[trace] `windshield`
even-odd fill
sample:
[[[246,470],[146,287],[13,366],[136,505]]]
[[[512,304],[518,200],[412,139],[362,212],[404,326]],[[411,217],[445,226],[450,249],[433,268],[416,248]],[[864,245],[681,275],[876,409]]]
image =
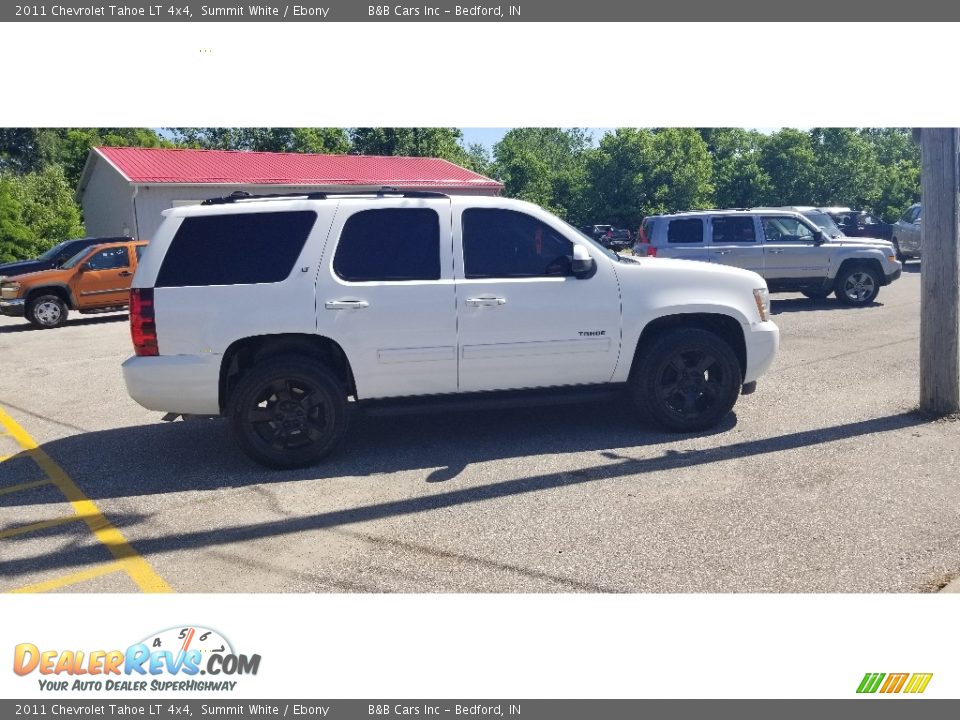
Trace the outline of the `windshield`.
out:
[[[61,269],[68,269],[72,268],[80,262],[87,254],[90,248],[85,248],[79,252],[72,257],[66,262],[61,265]]]
[[[51,248],[47,251],[40,255],[37,259],[43,261],[49,261],[54,260],[57,255],[68,245],[68,241],[65,241],[58,244]]]
[[[608,257],[615,260],[619,260],[620,256],[615,252],[607,248],[602,245],[589,235],[585,233],[566,221],[562,221],[579,236],[589,242],[591,246],[595,247]]]
[[[807,211],[802,214],[809,219],[821,229],[824,231],[827,236],[833,239],[842,237],[846,237],[830,216],[825,213],[818,211]]]

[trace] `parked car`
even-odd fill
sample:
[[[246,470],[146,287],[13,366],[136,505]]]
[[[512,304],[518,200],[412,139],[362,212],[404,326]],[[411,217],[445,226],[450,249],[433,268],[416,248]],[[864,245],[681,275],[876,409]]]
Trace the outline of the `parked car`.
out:
[[[634,251],[637,255],[678,258],[703,261],[749,269],[763,276],[771,292],[801,292],[811,298],[822,299],[834,292],[841,303],[852,305],[867,305],[875,300],[881,287],[901,277],[902,265],[896,259],[893,246],[887,241],[831,237],[802,213],[776,208],[758,208],[749,210],[709,210],[648,217],[644,219]]]
[[[122,365],[128,392],[143,407],[169,414],[226,415],[244,452],[260,464],[283,468],[312,464],[331,452],[343,439],[351,410],[409,408],[411,404],[517,402],[583,393],[629,393],[639,410],[670,430],[693,431],[716,425],[772,364],[780,332],[770,318],[766,284],[757,274],[734,268],[666,260],[653,262],[620,256],[536,205],[503,197],[450,196],[424,192],[366,194],[313,194],[270,199],[230,197],[168,211],[137,271],[132,290],[130,320],[135,354]]]
[[[54,246],[36,258],[22,261],[0,264],[0,280],[25,274],[59,267],[82,250],[97,244],[116,242],[132,241],[132,238],[124,236],[97,238],[93,237],[67,240]]]
[[[892,227],[892,242],[901,260],[921,257],[921,235],[922,207],[921,203],[916,203],[910,207],[904,215]]]
[[[70,309],[85,313],[103,312],[122,309],[128,306],[130,285],[147,242],[129,240],[125,242],[105,243],[82,249],[60,267],[0,280],[0,313],[10,316],[23,317],[36,326],[42,328],[55,328],[65,324]]]
[[[891,240],[893,226],[878,219],[870,212],[863,210],[843,210],[833,211],[828,208],[828,213],[847,237],[864,237]]]

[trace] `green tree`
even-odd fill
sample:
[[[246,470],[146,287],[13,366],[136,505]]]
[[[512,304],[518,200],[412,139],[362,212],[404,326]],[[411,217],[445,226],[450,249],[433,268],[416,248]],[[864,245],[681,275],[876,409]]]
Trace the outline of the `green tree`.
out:
[[[734,128],[711,128],[699,130],[713,161],[714,206],[721,208],[753,207],[760,204],[769,193],[770,178],[761,166],[761,150],[766,137],[757,131]]]
[[[760,156],[760,165],[766,175],[771,179],[760,204],[775,206],[786,205],[810,205],[817,186],[817,161],[809,132],[786,128],[772,134],[763,144]]]
[[[17,179],[10,175],[1,175],[0,180],[0,263],[11,262],[29,257],[33,251],[34,239],[28,228],[22,223],[22,206],[18,199],[20,194],[16,185]]]
[[[619,128],[603,136],[598,147],[588,153],[586,167],[590,199],[589,208],[590,218],[584,218],[584,222],[602,222],[631,227],[637,227],[651,205],[647,176],[652,152],[653,132],[646,129]]]
[[[58,131],[58,137],[55,161],[63,166],[66,179],[70,187],[76,187],[92,147],[172,147],[174,143],[159,136],[154,130],[146,128],[66,128]]]
[[[270,152],[288,152],[344,154],[350,150],[350,144],[346,131],[340,128],[210,128],[197,127],[193,128],[165,128],[179,145],[203,149],[239,150]]]
[[[467,153],[462,144],[462,131],[457,128],[431,127],[425,128],[410,127],[406,128],[352,128],[349,133],[353,151],[364,155],[436,157],[459,163],[465,161]]]
[[[714,189],[712,183],[712,161],[706,144],[696,129],[689,128],[664,128],[654,133],[650,149],[650,155],[645,181],[650,189],[649,211],[668,212],[709,207],[712,201]]]
[[[866,139],[856,130],[847,128],[817,128],[810,131],[816,162],[817,177],[816,188],[810,202],[819,205],[847,205],[858,208],[872,207],[879,197],[880,189],[881,170],[874,149]]]
[[[73,191],[67,182],[62,169],[59,165],[49,165],[40,171],[21,175],[6,174],[0,177],[0,253],[7,260],[32,257],[48,249],[58,242],[73,237],[83,236],[84,232],[80,209],[73,197]]]
[[[909,206],[920,200],[920,150],[909,129],[903,128],[865,128],[860,130],[860,135],[872,146],[880,168],[880,175],[878,179],[878,194],[871,209],[882,218],[890,222],[894,221],[902,215]]]
[[[551,210],[562,217],[582,221],[586,210],[586,160],[591,138],[584,129],[536,128],[516,128],[509,131],[494,147],[494,174],[505,185],[505,195],[534,202]]]

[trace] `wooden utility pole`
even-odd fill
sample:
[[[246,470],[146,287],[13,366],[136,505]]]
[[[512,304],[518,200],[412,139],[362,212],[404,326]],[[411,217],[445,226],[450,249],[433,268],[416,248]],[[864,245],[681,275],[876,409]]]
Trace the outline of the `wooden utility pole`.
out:
[[[922,159],[921,183],[922,203],[922,222],[920,374],[920,409],[927,413],[942,415],[960,411],[960,263],[960,154],[960,128],[925,128],[920,131]]]

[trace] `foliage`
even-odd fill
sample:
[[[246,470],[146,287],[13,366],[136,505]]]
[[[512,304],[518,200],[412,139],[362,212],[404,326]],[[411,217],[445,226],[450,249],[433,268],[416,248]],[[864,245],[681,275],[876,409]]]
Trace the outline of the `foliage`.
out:
[[[73,197],[73,191],[67,182],[62,168],[58,165],[49,165],[40,171],[21,175],[6,174],[0,177],[0,257],[4,262],[36,256],[63,239],[84,236],[80,210]]]
[[[566,218],[578,218],[583,215],[588,196],[586,190],[586,152],[592,140],[584,129],[536,128],[517,128],[507,132],[503,139],[494,146],[493,173],[505,185],[505,194],[539,204]]]
[[[436,157],[455,162],[462,162],[468,154],[462,145],[462,132],[457,128],[445,128],[441,127],[427,128],[407,127],[409,128],[352,128],[349,133],[352,153],[368,155],[398,155],[418,157]]]
[[[179,146],[204,149],[241,150],[269,152],[292,152],[346,154],[350,149],[350,143],[346,131],[340,128],[219,128],[165,128]]]

